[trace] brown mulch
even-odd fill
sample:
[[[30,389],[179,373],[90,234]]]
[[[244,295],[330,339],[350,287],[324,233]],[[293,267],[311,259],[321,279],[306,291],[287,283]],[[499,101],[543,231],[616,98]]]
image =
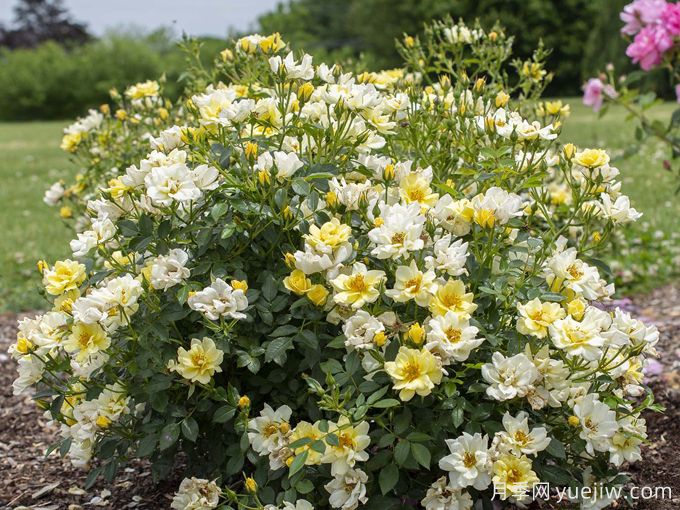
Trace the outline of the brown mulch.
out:
[[[141,462],[131,463],[111,485],[101,481],[87,491],[83,490],[86,474],[55,453],[45,457],[44,452],[57,436],[57,430],[47,424],[47,420],[29,397],[16,397],[12,395],[12,382],[15,376],[15,363],[6,353],[7,347],[14,341],[17,316],[9,314],[0,315],[0,509],[70,510],[104,508],[117,510],[128,509],[152,510],[168,508],[174,491],[180,482],[178,478],[157,484],[153,482],[148,465]],[[628,468],[636,486],[671,487],[672,499],[637,500],[632,507],[642,510],[670,510],[680,508],[680,471],[677,463],[680,459],[680,283],[664,287],[649,294],[617,303],[648,322],[656,324],[661,332],[658,373],[650,373],[649,378],[658,400],[666,409],[664,414],[649,413],[646,417],[650,444],[644,447],[642,460]],[[619,503],[617,508],[627,508],[626,503]]]

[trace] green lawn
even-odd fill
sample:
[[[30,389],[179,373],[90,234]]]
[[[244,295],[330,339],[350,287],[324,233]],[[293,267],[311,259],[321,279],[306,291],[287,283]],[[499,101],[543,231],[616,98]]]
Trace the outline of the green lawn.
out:
[[[33,309],[45,305],[37,291],[39,279],[35,264],[40,257],[51,261],[68,254],[69,231],[59,218],[56,210],[44,204],[42,200],[45,189],[53,182],[75,172],[65,153],[59,149],[62,129],[66,122],[12,123],[0,124],[0,203],[2,207],[0,220],[0,311]]]
[[[51,262],[69,254],[68,241],[71,237],[69,230],[60,220],[56,210],[45,205],[41,200],[45,190],[53,181],[73,174],[76,170],[68,160],[68,156],[59,149],[61,130],[66,122],[45,122],[0,124],[0,202],[3,206],[3,213],[0,217],[0,283],[0,312],[40,308],[44,303],[37,291],[39,279],[34,263],[41,257]],[[677,230],[680,202],[674,191],[677,186],[676,178],[662,168],[662,163],[667,154],[664,146],[649,142],[638,154],[631,158],[614,162],[622,172],[623,192],[630,196],[634,206],[644,213],[643,221],[649,222],[653,228],[670,233]],[[569,100],[573,113],[566,121],[562,137],[564,141],[571,141],[582,147],[601,147],[610,150],[614,156],[619,153],[633,141],[634,124],[626,121],[624,112],[620,110],[611,111],[602,120],[581,104],[579,98]],[[655,108],[654,115],[667,120],[675,105],[667,104]]]

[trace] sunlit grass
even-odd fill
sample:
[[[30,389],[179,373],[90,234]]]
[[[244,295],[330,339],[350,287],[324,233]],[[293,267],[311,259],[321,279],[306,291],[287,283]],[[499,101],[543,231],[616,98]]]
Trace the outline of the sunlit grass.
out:
[[[69,231],[61,222],[55,210],[42,203],[42,197],[47,186],[53,182],[74,172],[65,153],[58,148],[64,122],[0,123],[0,203],[2,207],[0,218],[0,311],[33,309],[43,306],[43,301],[37,290],[39,276],[35,268],[36,260],[40,258],[51,260],[68,254]]]

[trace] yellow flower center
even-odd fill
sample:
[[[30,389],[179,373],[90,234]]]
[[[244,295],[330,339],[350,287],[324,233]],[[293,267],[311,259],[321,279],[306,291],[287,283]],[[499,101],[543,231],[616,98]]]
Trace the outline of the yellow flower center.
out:
[[[267,425],[266,425],[263,430],[263,434],[265,437],[269,437],[274,434],[279,430],[276,424],[275,423],[271,423]]]
[[[420,289],[422,281],[422,275],[419,275],[411,279],[406,282],[405,287],[407,289],[411,292],[413,293],[417,293]]]
[[[364,292],[369,288],[365,281],[364,276],[365,275],[359,274],[354,275],[348,279],[347,286],[348,289],[354,292],[358,292],[359,293]]]
[[[447,340],[451,343],[456,343],[460,341],[462,334],[461,330],[459,329],[454,328],[450,328],[445,331],[447,338]]]
[[[411,360],[404,365],[403,371],[403,375],[404,379],[410,382],[415,380],[419,378],[421,374],[420,364],[415,360]]]
[[[525,445],[529,442],[529,438],[527,434],[523,431],[519,430],[515,432],[514,438],[517,443],[521,445]]]
[[[510,468],[506,473],[506,479],[509,484],[514,484],[520,482],[522,479],[522,475],[521,471],[515,468]]]
[[[205,353],[201,352],[195,352],[191,355],[191,359],[194,366],[199,367],[203,367],[206,363],[207,361]]]
[[[567,269],[567,271],[571,276],[573,279],[577,279],[581,278],[584,274],[576,265],[577,264],[571,264]]]
[[[465,452],[463,459],[463,463],[466,468],[470,468],[474,466],[476,463],[476,455],[472,452]]]
[[[350,449],[354,448],[354,442],[352,436],[348,433],[343,433],[345,434],[340,434],[338,437],[340,446],[346,448],[350,448]]]
[[[391,240],[392,244],[400,245],[404,243],[405,238],[405,234],[401,232],[400,233],[396,233],[392,236]]]

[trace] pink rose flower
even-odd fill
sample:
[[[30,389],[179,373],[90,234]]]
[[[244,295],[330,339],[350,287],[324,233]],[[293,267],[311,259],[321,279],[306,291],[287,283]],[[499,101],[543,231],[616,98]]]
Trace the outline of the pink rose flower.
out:
[[[665,29],[659,25],[651,25],[643,27],[626,50],[626,55],[630,57],[633,63],[639,63],[641,68],[646,71],[661,63],[663,54],[665,52],[673,46],[673,39]]]
[[[671,36],[676,36],[680,35],[680,4],[672,3],[668,3],[662,13],[660,19],[662,25]]]
[[[621,32],[628,35],[634,35],[640,31],[645,25],[653,24],[659,20],[663,11],[667,4],[665,0],[636,0],[625,6],[619,17],[625,24]]]
[[[618,95],[614,88],[610,85],[604,84],[599,78],[590,78],[583,87],[584,94],[583,97],[583,104],[592,107],[593,111],[598,112],[602,106],[605,97],[615,98]]]

